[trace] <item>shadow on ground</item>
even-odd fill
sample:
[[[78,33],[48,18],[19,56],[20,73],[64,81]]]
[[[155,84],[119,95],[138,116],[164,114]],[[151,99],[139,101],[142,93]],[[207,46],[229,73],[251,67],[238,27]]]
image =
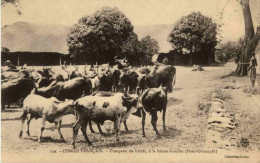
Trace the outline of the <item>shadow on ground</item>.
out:
[[[170,107],[176,105],[178,105],[184,102],[183,101],[182,99],[177,99],[173,97],[168,97],[168,100],[167,107]]]
[[[15,117],[15,118],[1,119],[1,121],[18,121],[22,119],[19,117]]]
[[[42,137],[41,142],[42,143],[50,143],[48,142],[55,143],[68,143],[66,141],[59,139],[54,139],[49,136],[47,137]],[[34,141],[35,142],[39,141],[38,140],[38,137],[36,136],[28,136],[30,137],[25,137],[25,139]]]

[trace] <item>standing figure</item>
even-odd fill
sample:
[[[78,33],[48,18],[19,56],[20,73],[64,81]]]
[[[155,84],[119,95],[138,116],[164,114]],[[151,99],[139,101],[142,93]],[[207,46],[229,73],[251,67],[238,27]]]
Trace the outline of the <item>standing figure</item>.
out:
[[[252,86],[253,88],[256,80],[256,71],[257,61],[255,57],[255,53],[253,53],[251,58],[250,61],[250,65],[247,70],[250,70],[250,74],[248,75],[250,75],[250,79],[252,83]]]

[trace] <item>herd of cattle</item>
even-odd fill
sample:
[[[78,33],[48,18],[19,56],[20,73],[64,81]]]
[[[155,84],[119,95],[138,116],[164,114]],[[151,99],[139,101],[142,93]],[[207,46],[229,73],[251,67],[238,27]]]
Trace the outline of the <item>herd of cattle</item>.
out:
[[[55,122],[60,138],[64,139],[60,131],[62,117],[69,114],[74,114],[76,121],[73,127],[73,144],[75,147],[75,141],[80,128],[87,142],[91,144],[86,133],[87,124],[89,124],[91,132],[95,132],[92,128],[91,120],[97,124],[100,134],[103,134],[101,127],[105,120],[110,120],[114,122],[114,128],[116,132],[116,140],[119,141],[119,131],[121,123],[124,123],[126,131],[128,130],[126,122],[127,118],[132,114],[137,116],[142,117],[142,122],[143,136],[145,136],[144,126],[146,113],[150,113],[152,117],[151,123],[157,135],[160,136],[156,127],[157,117],[157,111],[163,111],[163,129],[166,130],[165,123],[165,116],[167,101],[167,92],[171,92],[175,83],[176,71],[175,67],[168,65],[156,65],[149,67],[134,68],[128,65],[125,59],[115,59],[117,64],[112,67],[107,64],[90,66],[71,66],[39,67],[23,67],[19,69],[9,70],[2,66],[1,82],[2,84],[1,92],[2,94],[1,99],[2,109],[13,104],[23,106],[22,122],[22,126],[19,137],[22,137],[23,129],[23,124],[27,118],[27,134],[30,136],[29,126],[32,119],[42,118],[42,123],[41,130],[38,141],[41,141],[46,121],[51,123]]]

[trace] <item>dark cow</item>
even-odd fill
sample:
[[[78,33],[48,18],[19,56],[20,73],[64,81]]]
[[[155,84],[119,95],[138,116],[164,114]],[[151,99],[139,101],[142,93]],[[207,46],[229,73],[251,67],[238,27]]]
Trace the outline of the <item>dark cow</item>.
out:
[[[145,123],[146,113],[151,113],[149,114],[153,117],[151,119],[151,123],[158,137],[160,137],[160,135],[157,129],[156,125],[158,117],[157,116],[157,111],[163,111],[162,115],[163,125],[163,129],[166,130],[165,121],[165,117],[167,102],[167,91],[166,87],[161,87],[161,86],[158,88],[152,88],[146,89],[143,93],[139,98],[137,104],[138,112],[142,111],[142,123],[143,137],[145,137],[145,133],[144,129],[145,127]]]
[[[158,88],[160,85],[165,86],[167,87],[167,91],[172,92],[173,86],[175,84],[176,76],[176,68],[172,66],[164,65],[159,65],[161,66],[155,65],[153,69],[149,74],[145,75],[139,80],[138,87],[137,89],[145,90],[145,87],[152,88]]]
[[[137,73],[133,71],[131,72],[129,72],[126,74],[127,78],[127,83],[129,90],[130,91],[127,93],[132,94],[136,93],[135,90],[136,92],[136,88],[138,84],[138,77],[139,77],[138,73]]]
[[[29,95],[32,90],[35,86],[33,79],[21,77],[21,78],[11,80],[6,82],[2,82],[1,85],[1,99],[2,109],[6,108],[5,107],[5,105],[9,105],[13,103],[19,102],[19,100],[23,99],[28,95]]]
[[[118,65],[118,69],[122,69],[128,67],[129,65],[128,61],[127,61],[126,57],[122,59],[117,59],[117,56],[115,56],[114,61],[115,59],[115,63]]]
[[[22,116],[21,115],[22,121],[22,127],[19,136],[21,139],[23,132],[23,125],[28,114],[29,116],[27,122],[28,127],[27,128],[27,133],[29,137],[30,135],[29,127],[31,119],[36,118],[34,119],[42,118],[41,130],[40,135],[38,138],[38,141],[41,142],[42,134],[44,130],[46,121],[52,123],[54,122],[56,126],[61,140],[64,140],[60,130],[61,122],[61,118],[66,115],[69,114],[73,114],[74,112],[74,101],[72,100],[58,101],[55,97],[49,98],[45,98],[41,96],[33,94],[31,94],[25,98],[23,107],[24,109]]]
[[[113,84],[114,82],[113,73],[109,72],[108,72],[104,74],[100,77],[100,82],[99,91],[105,91],[109,92],[107,91],[112,91]]]
[[[57,99],[62,101],[66,99],[70,99],[75,100],[83,96],[83,95],[87,95],[90,94],[91,88],[91,84],[84,79],[85,78],[78,77],[68,81],[62,82],[58,82],[47,87],[38,88],[35,90],[35,94],[37,94],[47,98],[54,97],[58,98]]]
[[[99,129],[101,129],[99,125],[99,124],[103,124],[105,120],[110,120],[114,122],[115,124],[114,126],[116,130],[116,140],[119,141],[119,132],[121,123],[125,121],[129,116],[130,115],[132,110],[132,106],[136,105],[137,101],[136,99],[129,98],[125,97],[123,93],[115,93],[113,94],[109,92],[105,92],[107,93],[102,93],[98,96],[86,96],[79,99],[75,101],[75,105],[77,113],[77,120],[73,127],[73,140],[72,145],[75,146],[75,142],[78,132],[79,128],[81,128],[81,130],[85,138],[89,145],[93,144],[92,143],[88,138],[86,131],[87,125],[89,121],[93,121],[97,123],[99,127]]]

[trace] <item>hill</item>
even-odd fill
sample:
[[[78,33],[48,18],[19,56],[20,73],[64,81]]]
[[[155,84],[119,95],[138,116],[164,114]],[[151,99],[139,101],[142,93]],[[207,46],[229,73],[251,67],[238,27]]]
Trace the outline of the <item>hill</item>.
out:
[[[25,22],[17,22],[13,24],[3,27],[1,35],[2,41],[2,47],[7,47],[13,52],[19,51],[42,52],[56,52],[66,54],[68,54],[68,48],[66,44],[66,38],[71,26],[56,25],[36,24]],[[162,25],[138,26],[134,27],[134,32],[138,35],[138,39],[140,39],[148,34],[158,41],[160,48],[159,52],[169,52],[172,48],[170,44],[167,40],[169,34],[173,26],[174,25],[160,24]],[[260,43],[258,47],[258,53],[260,53]]]
[[[13,24],[3,27],[1,36],[2,40],[2,47],[8,47],[12,52],[19,51],[44,52],[57,52],[67,54],[68,52],[68,48],[66,44],[66,37],[69,32],[70,26],[55,25],[37,24],[30,23],[26,22],[17,22]],[[171,25],[151,25],[153,26],[135,27],[134,30],[137,34],[139,39],[149,34],[159,42],[160,52],[168,52],[171,47],[167,40],[168,35],[171,29]]]
[[[65,54],[69,53],[68,52],[66,42],[66,38],[69,31],[70,26],[49,25],[35,24],[24,22],[17,22],[13,24],[4,27],[3,26],[1,35],[2,45],[0,46],[9,48],[11,52],[19,51],[42,52],[57,52]]]

